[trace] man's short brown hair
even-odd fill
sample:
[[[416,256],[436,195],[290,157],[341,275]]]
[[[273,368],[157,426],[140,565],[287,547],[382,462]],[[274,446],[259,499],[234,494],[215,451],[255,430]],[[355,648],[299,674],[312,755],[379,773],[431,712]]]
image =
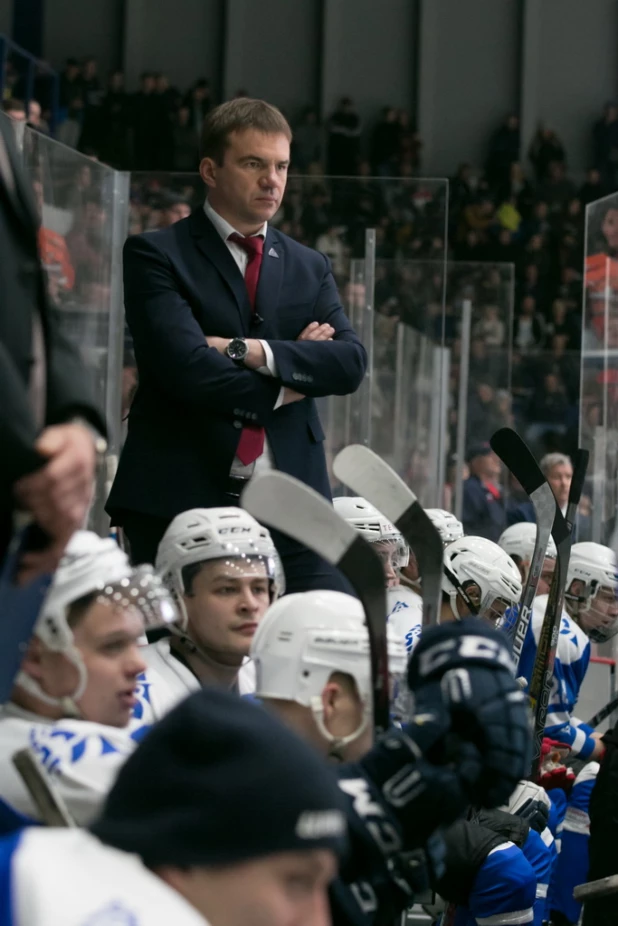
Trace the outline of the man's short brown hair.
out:
[[[200,141],[200,158],[209,158],[222,165],[225,151],[229,144],[229,138],[232,133],[249,129],[253,129],[266,134],[283,134],[291,142],[292,132],[289,124],[279,109],[265,101],[243,97],[234,99],[217,106],[206,117],[203,124]]]

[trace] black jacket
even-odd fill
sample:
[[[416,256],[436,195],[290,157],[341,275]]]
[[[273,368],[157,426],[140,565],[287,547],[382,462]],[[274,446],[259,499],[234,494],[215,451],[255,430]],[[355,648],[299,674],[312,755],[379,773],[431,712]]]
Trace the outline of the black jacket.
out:
[[[2,556],[12,509],[12,486],[20,476],[36,468],[40,461],[32,448],[37,434],[29,398],[28,387],[32,362],[32,324],[35,311],[40,314],[45,340],[47,372],[47,402],[45,422],[49,426],[78,415],[87,419],[104,435],[104,421],[91,396],[87,377],[76,349],[65,340],[58,330],[46,292],[45,278],[39,256],[37,240],[39,220],[30,187],[22,168],[11,125],[4,115],[0,117],[0,279],[0,561]]]

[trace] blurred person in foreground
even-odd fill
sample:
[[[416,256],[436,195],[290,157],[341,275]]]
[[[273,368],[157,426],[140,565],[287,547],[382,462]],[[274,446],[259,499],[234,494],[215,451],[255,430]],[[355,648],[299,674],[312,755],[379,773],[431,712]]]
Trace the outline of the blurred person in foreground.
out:
[[[357,390],[366,368],[366,353],[343,311],[328,259],[268,226],[280,207],[287,180],[291,131],[281,112],[263,101],[238,97],[208,114],[202,134],[201,176],[208,193],[204,206],[169,227],[129,238],[124,248],[124,285],[127,319],[133,340],[140,382],[129,415],[128,432],[107,509],[128,537],[134,561],[152,561],[165,530],[176,515],[188,509],[235,504],[254,473],[275,468],[294,476],[330,499],[322,429],[314,399],[333,394],[346,395]],[[273,534],[291,592],[314,587],[348,589],[340,573],[316,555],[281,535]]]
[[[69,538],[85,519],[92,496],[96,452],[104,450],[105,423],[92,398],[86,372],[74,347],[61,336],[50,309],[37,242],[40,221],[32,191],[21,169],[20,160],[11,126],[0,116],[0,314],[0,447],[0,563],[5,555],[18,509],[29,513],[47,536],[47,546],[23,559],[24,578],[55,569]]]
[[[472,445],[468,452],[467,459],[470,474],[464,483],[462,520],[465,534],[484,538],[497,542],[506,525],[505,504],[499,482],[501,471],[501,463],[488,442]]]
[[[101,814],[90,829],[30,827],[0,841],[0,878],[7,887],[0,898],[0,918],[4,926],[83,926],[87,924],[147,924],[151,926],[238,926],[261,923],[271,926],[329,926],[328,887],[336,875],[346,836],[346,798],[334,774],[311,748],[260,707],[214,689],[194,693],[153,728],[120,771]]]

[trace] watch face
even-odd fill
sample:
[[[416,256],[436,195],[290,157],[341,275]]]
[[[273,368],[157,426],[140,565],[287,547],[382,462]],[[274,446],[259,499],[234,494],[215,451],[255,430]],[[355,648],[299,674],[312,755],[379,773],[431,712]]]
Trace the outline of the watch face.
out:
[[[230,342],[227,349],[228,356],[232,359],[238,361],[244,360],[248,352],[248,348],[245,340],[241,338],[233,338]]]

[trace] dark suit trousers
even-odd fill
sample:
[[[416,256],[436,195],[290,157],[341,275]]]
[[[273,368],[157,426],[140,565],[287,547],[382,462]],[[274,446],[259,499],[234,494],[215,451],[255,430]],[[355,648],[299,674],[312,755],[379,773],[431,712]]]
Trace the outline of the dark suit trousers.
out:
[[[296,544],[290,550],[290,541],[272,530],[273,539],[280,553],[286,579],[286,593],[327,589],[354,594],[348,582],[341,572],[313,552]],[[154,563],[158,546],[170,522],[171,521],[142,513],[125,511],[121,518],[124,533],[129,542],[131,560],[134,565],[142,563]]]

